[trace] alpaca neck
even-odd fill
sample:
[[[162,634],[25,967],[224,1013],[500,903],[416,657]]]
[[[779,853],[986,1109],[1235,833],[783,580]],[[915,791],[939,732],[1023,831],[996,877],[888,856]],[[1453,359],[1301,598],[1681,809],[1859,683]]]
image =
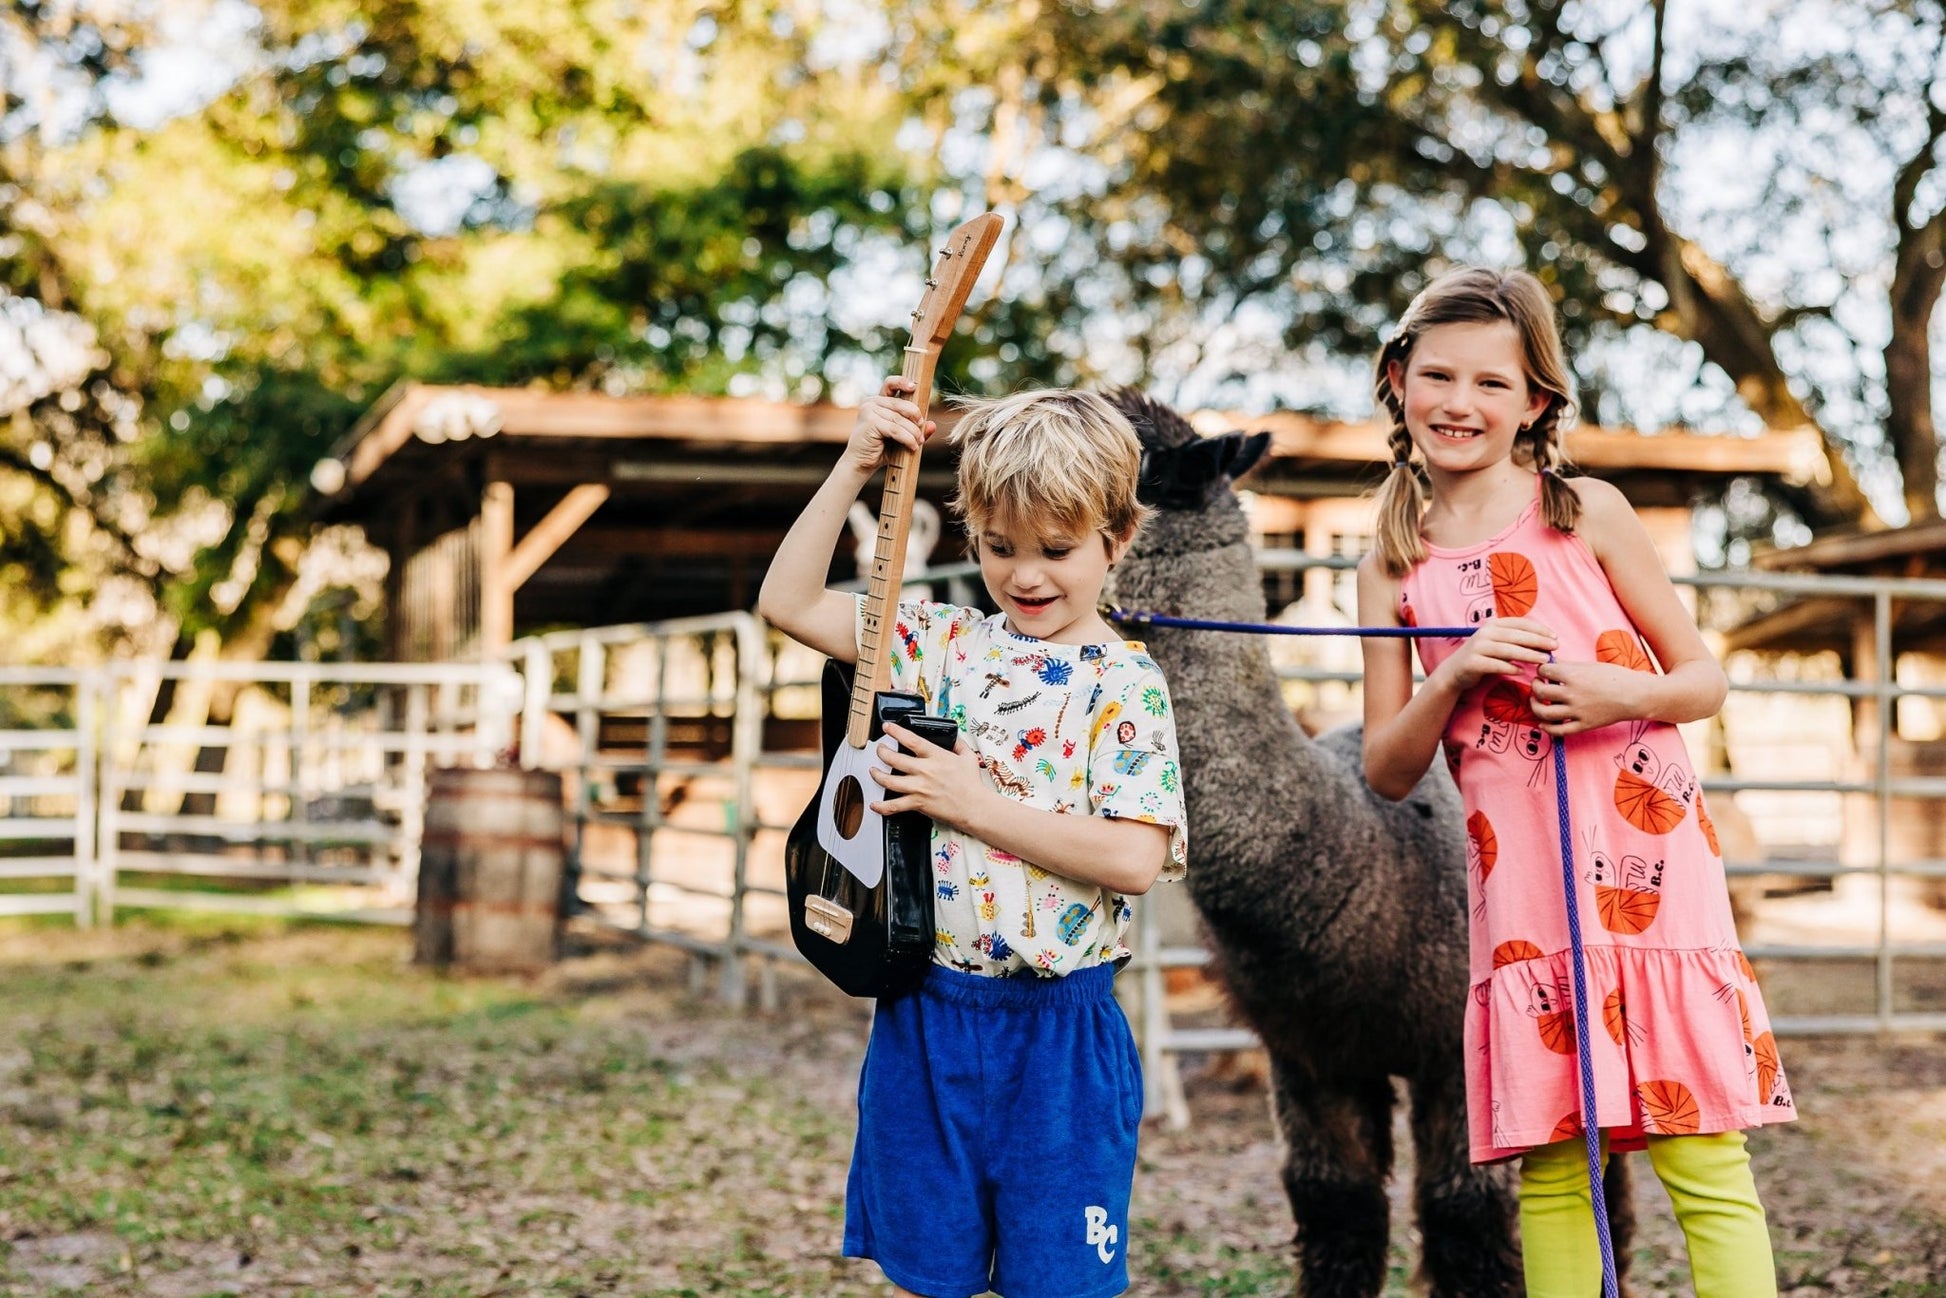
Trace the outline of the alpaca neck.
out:
[[[1167,677],[1177,708],[1177,727],[1187,765],[1198,758],[1209,759],[1220,747],[1234,753],[1239,737],[1231,733],[1248,717],[1251,761],[1280,760],[1313,747],[1290,714],[1262,635],[1168,628],[1147,628],[1143,638]],[[1117,584],[1117,595],[1128,607],[1202,619],[1261,623],[1267,613],[1253,550],[1241,542],[1214,550],[1147,558]]]

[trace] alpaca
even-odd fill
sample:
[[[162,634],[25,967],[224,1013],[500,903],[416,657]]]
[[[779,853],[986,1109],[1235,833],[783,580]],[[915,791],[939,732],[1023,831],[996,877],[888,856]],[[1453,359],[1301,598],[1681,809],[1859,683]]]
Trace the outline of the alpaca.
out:
[[[1406,801],[1393,803],[1372,792],[1362,779],[1361,726],[1346,726],[1314,741],[1305,736],[1285,705],[1262,637],[1143,626],[1139,632],[1171,683],[1193,846],[1187,885],[1233,1008],[1261,1037],[1269,1057],[1272,1114],[1285,1147],[1283,1181],[1295,1222],[1300,1294],[1315,1298],[1369,1298],[1381,1292],[1386,1268],[1395,1076],[1409,1089],[1423,1272],[1435,1298],[1513,1298],[1523,1292],[1510,1169],[1474,1166],[1468,1159],[1461,1014],[1468,981],[1463,812],[1449,774],[1438,761]],[[1159,509],[1113,573],[1113,598],[1126,608],[1221,620],[1263,622],[1267,610],[1243,511],[1228,482],[1253,467],[1269,435],[1200,438],[1176,412],[1126,388],[1112,396],[1144,443],[1142,498]],[[1618,1265],[1627,1259],[1627,1198],[1616,1159],[1609,1178]]]

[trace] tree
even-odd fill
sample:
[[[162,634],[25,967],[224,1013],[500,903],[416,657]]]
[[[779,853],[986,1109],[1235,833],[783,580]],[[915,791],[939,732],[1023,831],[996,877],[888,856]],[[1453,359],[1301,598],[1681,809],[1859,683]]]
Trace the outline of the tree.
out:
[[[1083,182],[1042,201],[1096,255],[1116,258],[1117,294],[1152,335],[1209,333],[1252,307],[1287,319],[1286,345],[1368,350],[1414,291],[1450,257],[1516,255],[1555,287],[1568,331],[1583,343],[1649,327],[1692,343],[1768,426],[1818,428],[1826,442],[1827,478],[1790,502],[1817,525],[1877,520],[1857,472],[1877,469],[1880,437],[1893,446],[1914,517],[1937,514],[1927,331],[1940,290],[1941,13],[1934,2],[1792,7],[1818,40],[1777,40],[1775,14],[1673,16],[1664,0],[1606,4],[1487,0],[1435,5],[1398,1],[1280,4],[1222,0],[1191,8],[1157,2],[1104,7],[1074,3],[1022,8],[1005,38],[978,24],[914,40],[908,64],[952,68],[994,93],[969,126],[1000,139],[1028,124],[1042,146],[1072,156]],[[1735,138],[1741,168],[1767,167],[1767,187],[1713,201],[1697,148]],[[1896,261],[1893,283],[1847,273],[1873,254],[1838,244],[1871,227],[1889,232],[1874,247]],[[1779,229],[1832,248],[1808,265],[1778,257]],[[1822,373],[1804,358],[1837,346],[1864,360],[1852,375]],[[1041,269],[1054,280],[1100,278],[1097,265],[1066,272],[1057,253]],[[1868,349],[1875,317],[1887,333],[1882,383]],[[1853,205],[1861,184],[1880,198],[1876,214]],[[1861,143],[1888,164],[1859,168]],[[1076,292],[1075,313],[1100,309]]]
[[[0,279],[86,326],[102,353],[92,379],[49,391],[27,415],[32,438],[76,446],[74,392],[103,404],[87,515],[126,546],[118,570],[138,574],[172,622],[176,657],[212,636],[245,658],[270,649],[307,531],[306,476],[385,387],[403,377],[635,390],[723,391],[737,374],[763,374],[815,396],[834,357],[889,351],[896,333],[832,300],[825,283],[875,237],[899,246],[921,271],[930,222],[902,160],[884,144],[898,125],[898,96],[819,55],[815,32],[780,10],[719,11],[665,0],[623,12],[575,5],[522,12],[482,0],[319,4],[272,0],[260,6],[240,76],[210,87],[204,104],[156,123],[123,123],[95,84],[140,70],[139,41],[79,38],[51,21],[18,26],[20,49],[56,42],[130,51],[87,66],[87,107],[54,136],[41,132],[29,157],[33,203],[0,207]],[[47,542],[38,579],[50,584],[72,548]]]

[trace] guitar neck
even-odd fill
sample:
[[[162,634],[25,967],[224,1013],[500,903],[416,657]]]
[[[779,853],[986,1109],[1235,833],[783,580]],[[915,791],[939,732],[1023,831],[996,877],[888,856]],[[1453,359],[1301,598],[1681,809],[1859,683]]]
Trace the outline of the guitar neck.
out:
[[[890,687],[890,658],[913,505],[916,496],[920,453],[901,448],[888,455],[874,556],[864,602],[857,663],[848,715],[846,742],[861,749],[869,739],[873,696]],[[922,426],[926,417],[937,350],[915,344],[906,346],[902,376],[916,385],[909,398],[919,407]]]

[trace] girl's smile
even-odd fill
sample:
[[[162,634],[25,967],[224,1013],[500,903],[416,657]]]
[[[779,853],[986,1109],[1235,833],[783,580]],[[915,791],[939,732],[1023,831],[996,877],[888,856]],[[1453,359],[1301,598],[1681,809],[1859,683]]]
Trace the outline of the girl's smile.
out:
[[[1547,395],[1528,382],[1518,332],[1509,321],[1486,323],[1453,323],[1430,327],[1417,339],[1405,365],[1394,363],[1390,378],[1401,398],[1406,429],[1424,457],[1429,471],[1465,474],[1502,463],[1511,455],[1518,432],[1546,408]]]

